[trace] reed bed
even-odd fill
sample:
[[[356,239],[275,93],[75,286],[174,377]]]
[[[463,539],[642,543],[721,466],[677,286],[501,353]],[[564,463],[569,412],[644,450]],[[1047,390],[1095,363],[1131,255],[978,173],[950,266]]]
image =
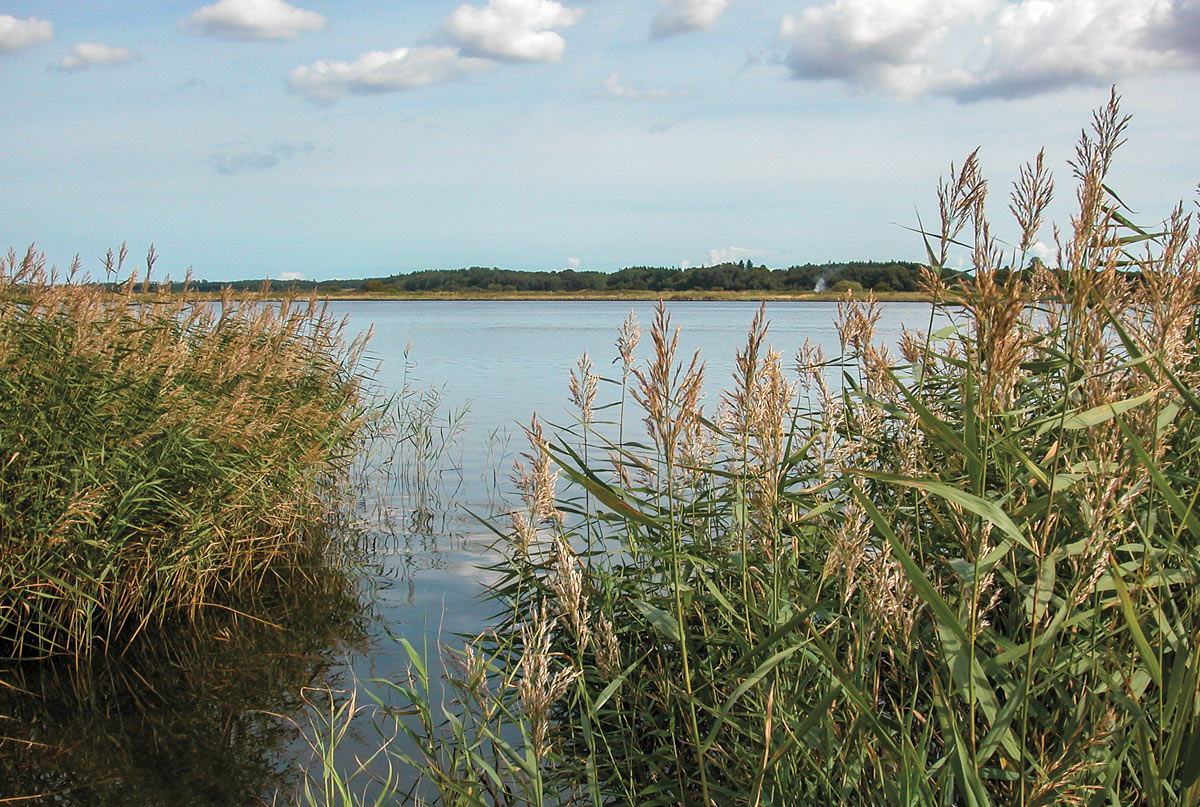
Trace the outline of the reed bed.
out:
[[[730,389],[713,408],[701,406],[702,363],[678,354],[676,334],[662,308],[649,329],[650,356],[637,361],[638,324],[622,327],[612,379],[581,362],[570,387],[580,414],[576,426],[547,434],[535,420],[516,482],[524,503],[500,529],[503,581],[490,593],[502,615],[496,630],[447,653],[454,700],[433,702],[424,654],[411,646],[412,676],[386,684],[410,707],[382,712],[386,757],[421,774],[413,792],[444,805],[592,804],[1167,805],[1200,803],[1199,451],[1200,447],[1200,235],[1181,205],[1158,228],[1141,229],[1105,181],[1127,125],[1115,93],[1082,136],[1073,161],[1078,212],[1056,236],[1057,268],[1027,264],[1054,188],[1041,156],[1021,170],[1010,199],[1018,235],[1004,247],[984,214],[988,188],[974,154],[938,186],[938,223],[922,232],[930,262],[923,284],[950,327],[908,332],[894,351],[874,340],[875,305],[846,303],[841,313],[841,357],[828,360],[808,345],[786,358],[770,347],[763,313],[752,324]],[[971,275],[950,287],[942,271],[956,248],[969,253]],[[566,498],[555,493],[559,474],[573,482]],[[634,437],[633,418],[644,420],[646,438]]]
[[[96,652],[119,652],[134,638],[168,624],[185,625],[207,610],[227,608],[232,597],[324,558],[346,490],[347,472],[380,411],[359,362],[364,340],[345,341],[341,324],[313,301],[268,303],[224,298],[219,306],[182,296],[157,302],[149,295],[135,295],[136,270],[116,293],[79,279],[78,262],[65,277],[46,268],[44,257],[32,248],[23,257],[12,251],[0,262],[0,579],[0,657],[9,662],[64,656],[83,661]],[[124,276],[125,248],[105,261],[109,276]],[[155,259],[152,249],[141,272],[147,283]]]

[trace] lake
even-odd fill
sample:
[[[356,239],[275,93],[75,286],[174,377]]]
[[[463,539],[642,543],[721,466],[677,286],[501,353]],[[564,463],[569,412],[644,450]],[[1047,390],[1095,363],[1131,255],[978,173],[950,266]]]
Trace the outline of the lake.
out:
[[[42,696],[0,698],[0,758],[0,799],[50,793],[57,804],[213,805],[287,803],[311,754],[293,720],[304,714],[303,706],[322,686],[349,692],[356,682],[397,675],[408,663],[392,634],[433,652],[439,637],[476,633],[488,625],[490,606],[481,599],[492,533],[478,521],[505,513],[513,459],[527,447],[521,428],[535,411],[547,423],[572,424],[567,374],[586,350],[600,376],[619,377],[614,343],[619,325],[631,310],[647,332],[654,315],[653,303],[611,301],[365,301],[332,303],[331,311],[347,318],[349,333],[373,328],[367,359],[381,393],[407,396],[404,400],[423,428],[398,448],[393,477],[375,479],[356,500],[361,572],[354,591],[328,587],[290,599],[268,627],[245,620],[215,624],[201,638],[101,665],[83,683],[52,669],[31,672],[24,685]],[[731,378],[735,356],[759,305],[747,302],[680,302],[667,305],[674,326],[680,327],[680,358],[699,350],[706,364],[706,406],[711,408]],[[769,341],[788,363],[806,339],[823,346],[828,357],[838,355],[836,303],[768,303]],[[929,327],[930,305],[918,303],[883,304],[877,337],[894,345],[902,330]],[[339,748],[339,760],[370,749],[375,737],[365,723]],[[647,333],[637,351],[641,359],[653,350]],[[612,400],[614,388],[601,385],[600,401]]]

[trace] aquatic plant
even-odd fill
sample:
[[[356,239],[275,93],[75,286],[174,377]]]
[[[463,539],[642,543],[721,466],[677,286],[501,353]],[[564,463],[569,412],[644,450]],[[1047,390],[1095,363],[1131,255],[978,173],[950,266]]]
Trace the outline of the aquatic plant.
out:
[[[895,350],[875,342],[876,305],[846,303],[840,314],[841,357],[831,360],[806,344],[791,364],[769,346],[765,312],[754,320],[730,390],[714,410],[701,407],[702,364],[677,354],[677,338],[662,307],[650,330],[654,352],[642,366],[625,354],[618,411],[625,412],[625,381],[644,419],[645,435],[581,418],[578,427],[550,435],[531,424],[525,470],[516,477],[524,505],[500,528],[503,579],[491,592],[503,615],[497,627],[461,650],[457,703],[431,705],[423,657],[413,650],[413,679],[394,683],[420,720],[392,712],[409,744],[382,748],[394,761],[415,766],[441,804],[872,804],[907,805],[1200,804],[1200,554],[1200,473],[1200,235],[1181,205],[1158,228],[1142,229],[1106,182],[1127,125],[1114,93],[1082,137],[1073,160],[1078,208],[1068,228],[1055,232],[1056,265],[1030,260],[1054,186],[1041,156],[1021,170],[1010,200],[1019,233],[1010,247],[997,240],[985,211],[988,187],[974,153],[939,186],[937,225],[921,229],[930,262],[922,281],[933,304],[928,329],[905,333]],[[965,251],[972,270],[964,279],[943,271],[956,249]],[[559,473],[589,496],[554,494]]]
[[[158,301],[148,294],[135,295],[136,271],[114,293],[80,278],[78,260],[65,277],[46,268],[44,256],[31,247],[22,257],[12,251],[0,262],[0,587],[0,656],[10,662],[66,655],[82,660],[97,652],[121,651],[134,637],[169,623],[185,625],[207,609],[224,609],[230,594],[259,587],[279,572],[322,561],[345,496],[346,475],[368,429],[382,410],[367,391],[369,377],[357,363],[364,338],[346,342],[339,323],[314,301],[271,303],[225,298],[216,306],[180,296]],[[109,276],[124,274],[125,248],[105,260]],[[147,286],[155,258],[152,248],[143,271]]]

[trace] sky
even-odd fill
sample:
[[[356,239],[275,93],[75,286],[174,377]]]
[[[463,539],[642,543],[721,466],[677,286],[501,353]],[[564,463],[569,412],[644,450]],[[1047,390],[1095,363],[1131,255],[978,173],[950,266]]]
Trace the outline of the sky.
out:
[[[1200,0],[506,0],[371,2],[356,0],[157,0],[0,0],[0,248],[36,246],[61,267],[78,254],[86,270],[102,275],[100,255],[124,242],[137,255],[153,243],[160,257],[155,274],[215,280],[247,278],[355,278],[476,265],[532,270],[572,268],[608,271],[631,265],[691,266],[746,259],[773,267],[847,260],[920,260],[924,248],[912,229],[936,216],[935,183],[977,146],[989,187],[995,234],[1016,236],[1006,212],[1010,183],[1043,146],[1058,187],[1052,216],[1067,227],[1073,193],[1069,161],[1079,135],[1115,83],[1133,120],[1109,182],[1146,223],[1160,221],[1178,201],[1194,204],[1200,167]]]

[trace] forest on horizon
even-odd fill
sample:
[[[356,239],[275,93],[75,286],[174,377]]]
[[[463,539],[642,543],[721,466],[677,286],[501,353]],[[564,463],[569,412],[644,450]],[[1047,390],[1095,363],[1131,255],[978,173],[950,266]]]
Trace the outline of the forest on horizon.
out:
[[[917,292],[922,264],[906,261],[859,261],[796,265],[775,269],[745,261],[687,268],[636,266],[609,272],[588,270],[526,271],[477,266],[457,269],[431,269],[380,277],[343,280],[270,280],[271,288],[324,293],[362,292],[374,294],[537,292],[552,293],[559,292],[572,293],[637,291],[676,292],[760,291],[790,293],[831,290],[840,283],[844,289],[884,292]],[[233,281],[193,280],[188,287],[201,292],[219,291],[227,287],[237,291],[253,291],[263,286],[264,278]],[[183,283],[173,281],[169,291],[182,291]],[[154,285],[157,290],[166,291],[166,283]]]

